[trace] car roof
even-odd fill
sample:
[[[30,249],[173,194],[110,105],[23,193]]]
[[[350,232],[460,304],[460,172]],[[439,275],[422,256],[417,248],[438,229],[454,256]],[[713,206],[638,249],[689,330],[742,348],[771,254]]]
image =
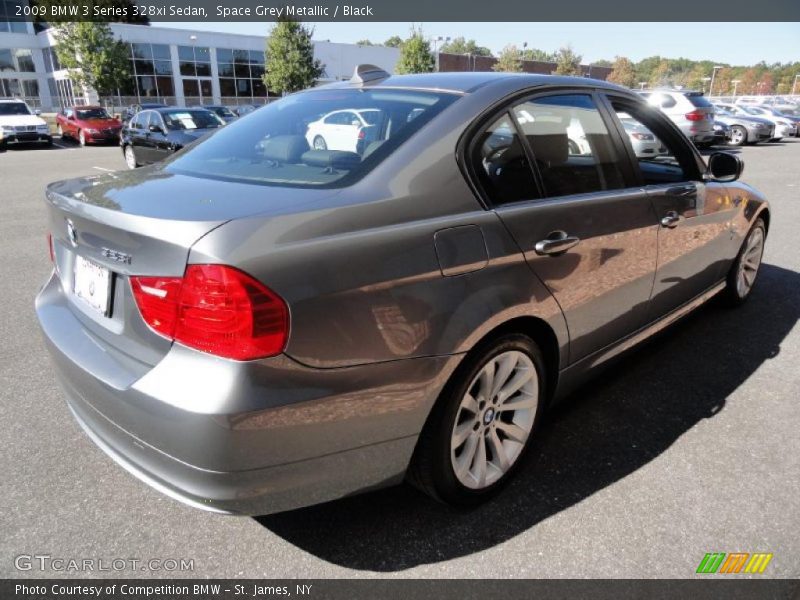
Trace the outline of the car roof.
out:
[[[20,99],[0,99],[0,103],[19,103],[26,104],[24,100]]]
[[[315,88],[310,91],[335,89],[392,88],[400,88],[461,93],[470,93],[484,86],[499,82],[517,82],[519,89],[544,85],[559,86],[597,87],[630,92],[628,89],[600,80],[582,77],[520,73],[490,72],[446,72],[438,73],[399,75],[392,75],[386,78],[363,83],[350,81],[337,82]]]

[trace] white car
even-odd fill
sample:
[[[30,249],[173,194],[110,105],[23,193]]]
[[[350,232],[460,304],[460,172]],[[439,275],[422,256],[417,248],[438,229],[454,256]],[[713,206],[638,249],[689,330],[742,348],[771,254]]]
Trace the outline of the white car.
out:
[[[333,150],[363,153],[368,144],[379,139],[380,125],[383,119],[383,112],[378,109],[345,109],[328,113],[308,125],[306,137],[310,147],[316,150]]]
[[[48,124],[36,114],[35,115],[24,101],[12,99],[10,100],[0,100],[0,136],[3,145],[19,142],[43,142],[49,145],[53,143]]]

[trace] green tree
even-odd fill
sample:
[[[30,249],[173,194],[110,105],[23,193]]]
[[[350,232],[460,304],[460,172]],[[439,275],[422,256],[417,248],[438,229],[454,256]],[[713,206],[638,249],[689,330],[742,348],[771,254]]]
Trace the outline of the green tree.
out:
[[[581,66],[580,68],[582,56],[575,53],[571,46],[567,45],[558,50],[555,57],[556,67],[555,73],[559,75],[582,75]]]
[[[398,48],[402,46],[403,42],[402,38],[396,35],[389,38],[385,41],[383,45],[387,47],[396,47]]]
[[[637,81],[635,69],[633,63],[626,57],[617,56],[612,66],[614,68],[606,79],[610,82],[630,88],[634,87]]]
[[[324,67],[320,61],[314,58],[312,38],[313,30],[294,20],[284,19],[276,22],[271,31],[266,44],[266,73],[263,78],[268,90],[281,94],[294,92],[313,86],[315,82],[324,72]]]
[[[374,46],[377,44],[375,44],[368,39],[363,39],[356,42],[356,45],[363,46]]]
[[[92,22],[72,22],[55,25],[54,32],[57,42],[55,49],[58,60],[64,68],[68,70],[71,81],[79,87],[93,89],[100,95],[111,95],[130,80],[130,70],[129,49],[127,44],[115,39],[108,23]]]
[[[497,61],[492,68],[494,71],[507,72],[523,72],[520,52],[515,44],[505,46],[498,57]]]
[[[524,49],[522,55],[523,60],[528,60],[546,62],[555,62],[555,53],[550,53],[546,51],[540,49],[534,48]]]
[[[649,83],[650,87],[658,87],[671,85],[672,77],[672,72],[669,60],[661,60],[652,72],[649,79]]]
[[[440,52],[452,54],[470,54],[476,56],[492,56],[491,50],[489,48],[478,46],[474,39],[466,40],[463,36],[455,37],[452,41],[444,44],[440,49]]]
[[[400,46],[400,57],[395,69],[398,74],[423,73],[429,73],[434,71],[435,65],[435,60],[430,47],[430,43],[424,37],[421,30],[412,29],[410,37]]]
[[[602,60],[597,60],[592,62],[591,64],[592,66],[603,67],[612,67],[613,69],[614,63],[614,62],[604,59],[600,59]]]

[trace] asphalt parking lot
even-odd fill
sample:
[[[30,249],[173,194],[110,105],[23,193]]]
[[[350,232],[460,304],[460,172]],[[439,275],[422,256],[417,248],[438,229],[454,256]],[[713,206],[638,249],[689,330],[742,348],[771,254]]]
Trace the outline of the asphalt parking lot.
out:
[[[112,462],[90,442],[70,416],[51,372],[35,320],[33,298],[50,270],[44,224],[43,187],[53,180],[126,168],[118,147],[13,148],[0,156],[0,279],[3,283],[0,328],[0,469],[3,492],[0,496],[0,577],[96,576],[100,573],[15,570],[14,558],[22,554],[81,559],[193,559],[193,573],[132,569],[104,572],[103,576],[323,577],[691,577],[706,552],[769,552],[775,554],[763,577],[800,577],[800,274],[800,138],[775,144],[740,149],[746,165],[743,178],[766,194],[772,203],[772,223],[760,279],[748,304],[734,312],[712,303],[636,352],[550,414],[538,441],[538,455],[498,499],[473,511],[451,510],[404,486],[301,510],[255,519],[216,516],[183,506],[142,484]]]

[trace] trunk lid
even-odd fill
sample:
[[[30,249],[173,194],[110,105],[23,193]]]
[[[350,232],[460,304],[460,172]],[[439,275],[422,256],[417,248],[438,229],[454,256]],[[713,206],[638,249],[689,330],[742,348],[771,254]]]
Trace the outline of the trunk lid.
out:
[[[52,236],[55,259],[65,307],[81,322],[83,330],[99,345],[148,366],[154,366],[169,350],[171,342],[152,331],[144,322],[135,303],[128,278],[137,275],[183,276],[191,246],[209,232],[228,221],[258,214],[271,215],[306,209],[317,200],[331,195],[333,191],[283,188],[228,182],[168,173],[157,167],[127,172],[111,173],[54,183],[47,188],[48,229]],[[84,258],[110,271],[109,311],[106,315],[75,295],[75,270]]]

